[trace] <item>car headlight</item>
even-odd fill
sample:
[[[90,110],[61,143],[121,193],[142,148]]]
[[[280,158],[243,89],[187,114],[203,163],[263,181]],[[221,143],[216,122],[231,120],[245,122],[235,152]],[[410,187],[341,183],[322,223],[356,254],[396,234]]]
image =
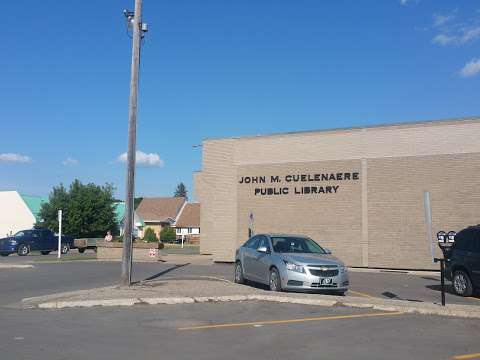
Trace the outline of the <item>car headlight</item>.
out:
[[[287,270],[288,270],[300,273],[305,273],[305,270],[303,266],[299,265],[286,261],[284,261]]]
[[[348,272],[348,268],[344,265],[340,266],[340,271],[342,274],[346,274]]]
[[[10,244],[12,245],[16,245],[18,243],[17,240],[10,240]]]

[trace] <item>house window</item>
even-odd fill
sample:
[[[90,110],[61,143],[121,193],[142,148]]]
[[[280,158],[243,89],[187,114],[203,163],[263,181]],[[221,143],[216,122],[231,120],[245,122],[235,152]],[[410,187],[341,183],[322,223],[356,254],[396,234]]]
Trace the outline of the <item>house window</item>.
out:
[[[176,232],[177,234],[181,234],[181,228],[176,228]]]
[[[192,229],[190,226],[188,229],[188,233],[191,234],[192,233]]]

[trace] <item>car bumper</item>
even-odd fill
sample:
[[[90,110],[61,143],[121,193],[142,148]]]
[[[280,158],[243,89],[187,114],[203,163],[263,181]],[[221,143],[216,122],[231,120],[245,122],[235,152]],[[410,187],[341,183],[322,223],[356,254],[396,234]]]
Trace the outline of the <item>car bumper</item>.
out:
[[[340,273],[336,276],[328,277],[330,281],[329,285],[325,283],[325,277],[313,276],[315,275],[293,272],[294,271],[285,270],[284,274],[281,274],[282,280],[282,288],[286,290],[297,291],[327,291],[344,292],[348,290],[349,282],[348,272],[346,273]]]
[[[2,246],[0,246],[0,252],[5,253],[15,253],[17,251],[17,247],[18,245],[5,244]]]

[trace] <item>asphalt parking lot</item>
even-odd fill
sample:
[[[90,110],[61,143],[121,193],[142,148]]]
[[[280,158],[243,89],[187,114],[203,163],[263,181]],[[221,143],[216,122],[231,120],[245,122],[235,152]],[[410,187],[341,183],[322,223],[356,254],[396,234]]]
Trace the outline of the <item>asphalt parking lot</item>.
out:
[[[32,255],[24,257],[12,256],[0,258],[0,264],[31,264],[35,266],[35,274],[33,278],[28,270],[13,272],[11,276],[22,278],[16,281],[10,278],[6,279],[6,272],[0,272],[0,285],[7,288],[18,286],[23,283],[29,284],[22,290],[30,296],[43,295],[42,290],[46,293],[53,292],[67,291],[97,286],[105,286],[119,282],[120,262],[103,262],[93,261],[95,255],[93,251],[88,251],[83,254],[79,254],[75,251],[71,251],[67,256],[63,257],[61,262],[57,261],[56,255],[52,254],[46,256],[38,255]],[[400,272],[383,271],[375,272],[358,272],[354,268],[350,272],[350,296],[389,298],[417,302],[427,302],[440,303],[440,276],[429,273],[422,275],[411,275]],[[184,277],[209,276],[221,278],[233,281],[233,264],[220,263],[208,265],[196,265],[192,264],[174,265],[163,263],[135,263],[133,270],[133,280],[138,281],[162,277]],[[459,297],[453,293],[449,282],[447,282],[446,302],[453,304],[465,304],[480,305],[480,297],[477,292],[475,296],[468,298]],[[256,283],[250,286],[263,287]],[[4,285],[1,280],[7,280]],[[8,292],[4,292],[9,299]],[[51,275],[56,272],[56,277]],[[62,270],[58,271],[60,265]]]
[[[93,253],[78,254],[73,252],[58,263],[54,255],[1,258],[0,264],[32,264],[34,268],[18,269],[0,269],[0,316],[2,323],[0,330],[0,359],[129,359],[133,358],[156,359],[160,357],[170,359],[242,359],[246,358],[286,359],[480,359],[478,340],[480,321],[476,319],[428,316],[339,307],[326,307],[253,301],[247,302],[138,306],[127,308],[103,308],[51,310],[19,310],[9,306],[23,298],[67,291],[105,286],[118,283],[120,274],[120,263],[91,261]],[[352,271],[351,276],[351,295],[408,299],[412,301],[439,301],[439,277],[386,272],[370,273]],[[192,278],[208,276],[232,280],[234,267],[230,264],[196,265],[192,264],[174,265],[166,263],[134,263],[133,281],[166,278]],[[447,294],[447,302],[480,305],[479,298],[465,299]]]
[[[235,303],[213,303],[182,305],[141,306],[130,308],[103,308],[42,311],[2,309],[2,325],[0,329],[0,351],[2,359],[122,359],[267,359],[452,359],[480,352],[478,341],[480,322],[476,320],[420,316],[346,308],[327,308],[303,305],[277,304],[258,302],[239,302]]]

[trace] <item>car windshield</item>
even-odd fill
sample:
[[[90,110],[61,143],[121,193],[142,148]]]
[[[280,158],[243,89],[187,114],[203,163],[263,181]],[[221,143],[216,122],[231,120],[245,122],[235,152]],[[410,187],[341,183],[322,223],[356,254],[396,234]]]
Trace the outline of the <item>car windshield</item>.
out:
[[[18,232],[13,236],[16,237],[21,237],[25,236],[25,232],[24,231],[20,231]]]
[[[273,237],[271,238],[274,251],[278,253],[307,253],[326,254],[325,250],[313,240],[309,238],[299,237]]]

